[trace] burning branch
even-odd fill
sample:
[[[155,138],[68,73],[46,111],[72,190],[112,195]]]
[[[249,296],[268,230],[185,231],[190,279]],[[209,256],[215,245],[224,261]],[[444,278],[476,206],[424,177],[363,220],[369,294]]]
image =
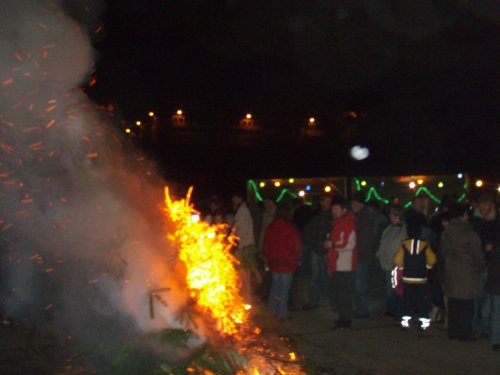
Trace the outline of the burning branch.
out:
[[[232,240],[228,240],[223,233],[224,226],[211,226],[194,218],[198,214],[190,204],[192,188],[189,189],[186,199],[173,202],[170,197],[168,187],[165,190],[166,213],[176,228],[175,233],[169,237],[179,251],[179,257],[184,263],[186,267],[186,277],[190,296],[201,310],[210,314],[215,320],[217,329],[221,335],[235,335],[238,331],[238,327],[246,321],[249,305],[245,305],[243,300],[239,293],[238,275],[234,267],[235,260],[230,252]]]

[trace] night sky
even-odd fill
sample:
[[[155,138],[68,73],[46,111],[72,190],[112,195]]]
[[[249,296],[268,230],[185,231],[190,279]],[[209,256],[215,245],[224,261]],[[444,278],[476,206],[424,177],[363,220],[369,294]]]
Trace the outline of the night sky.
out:
[[[237,181],[249,177],[324,176],[361,173],[368,174],[452,173],[464,171],[479,175],[498,174],[499,63],[500,10],[498,1],[391,1],[383,0],[325,1],[224,1],[110,0],[101,20],[102,28],[93,41],[98,53],[96,71],[97,83],[88,90],[90,96],[101,104],[113,104],[126,122],[144,119],[148,111],[156,111],[160,122],[160,139],[151,155],[157,157],[167,177],[193,183],[209,184],[220,179]],[[187,113],[192,129],[181,137],[168,131],[170,116],[180,107]],[[235,133],[234,127],[246,112],[251,112],[264,130],[250,137]],[[312,115],[326,135],[313,140],[300,139],[296,136]],[[349,147],[358,143],[368,146],[372,155],[366,160],[357,163],[349,157]]]

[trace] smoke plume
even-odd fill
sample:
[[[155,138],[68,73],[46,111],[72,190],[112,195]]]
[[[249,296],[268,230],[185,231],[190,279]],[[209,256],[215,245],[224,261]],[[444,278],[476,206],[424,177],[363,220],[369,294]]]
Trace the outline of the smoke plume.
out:
[[[79,86],[88,82],[95,58],[90,41],[102,8],[101,3],[85,1],[72,2],[71,9],[58,1],[3,0],[0,16],[0,154],[0,249],[2,257],[1,284],[2,315],[35,327],[47,327],[66,336],[74,337],[104,353],[112,353],[124,342],[139,333],[177,325],[172,314],[183,304],[183,294],[171,271],[175,267],[176,255],[165,243],[165,228],[159,205],[162,201],[162,181],[155,177],[154,168],[132,150],[114,130],[108,113],[91,102]],[[164,297],[169,302],[166,308],[153,302],[154,320],[149,301],[149,290],[165,290]],[[64,12],[69,9],[71,17]]]

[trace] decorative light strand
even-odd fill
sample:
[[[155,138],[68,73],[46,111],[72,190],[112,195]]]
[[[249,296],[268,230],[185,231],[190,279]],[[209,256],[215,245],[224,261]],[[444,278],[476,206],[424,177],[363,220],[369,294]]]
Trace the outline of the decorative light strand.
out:
[[[377,200],[386,204],[390,204],[390,200],[387,199],[380,195],[376,188],[372,185],[368,190],[368,192],[364,202],[369,202],[373,197]],[[428,188],[424,186],[420,186],[413,195],[414,197],[418,195],[423,192],[431,199],[439,205],[443,202],[431,192]],[[284,197],[287,194],[294,198],[298,198],[298,195],[286,187],[282,188],[278,197],[275,203],[279,203]],[[248,183],[249,187],[253,190],[258,201],[262,202],[263,199],[258,190],[257,186],[253,180],[249,180]],[[359,178],[353,178],[356,188],[358,192],[362,190],[361,184]],[[459,202],[463,201],[466,198],[467,194],[465,191],[457,201]],[[402,206],[406,209],[412,205],[412,199]],[[312,205],[312,203],[308,201],[304,202],[308,205]],[[466,191],[467,186],[468,185],[464,184],[464,188]]]

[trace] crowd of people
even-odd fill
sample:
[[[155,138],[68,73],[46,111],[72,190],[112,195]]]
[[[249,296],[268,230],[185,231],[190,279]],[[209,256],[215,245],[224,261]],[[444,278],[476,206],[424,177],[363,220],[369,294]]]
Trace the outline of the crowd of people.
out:
[[[238,239],[234,252],[241,281],[242,292],[247,298],[260,297],[267,299],[267,306],[271,314],[279,320],[289,320],[289,311],[298,308],[299,301],[293,300],[291,291],[297,274],[306,275],[308,279],[307,301],[303,301],[302,310],[309,311],[317,309],[326,301],[337,317],[332,329],[351,328],[352,319],[369,319],[372,312],[369,303],[370,286],[379,282],[372,277],[379,275],[385,279],[386,299],[385,313],[400,322],[403,331],[415,326],[425,331],[433,321],[441,321],[440,328],[446,329],[450,340],[472,341],[482,336],[488,337],[494,350],[500,349],[500,218],[494,195],[487,192],[469,201],[460,203],[452,197],[445,197],[436,211],[429,215],[426,196],[415,196],[409,209],[405,209],[395,201],[382,208],[374,201],[367,202],[360,191],[347,200],[342,196],[321,194],[316,206],[307,206],[300,200],[276,203],[272,198],[265,198],[262,204],[247,203],[245,191],[232,194],[229,210],[217,197],[211,199],[202,219],[211,224],[225,223]],[[376,267],[380,272],[370,272]]]

